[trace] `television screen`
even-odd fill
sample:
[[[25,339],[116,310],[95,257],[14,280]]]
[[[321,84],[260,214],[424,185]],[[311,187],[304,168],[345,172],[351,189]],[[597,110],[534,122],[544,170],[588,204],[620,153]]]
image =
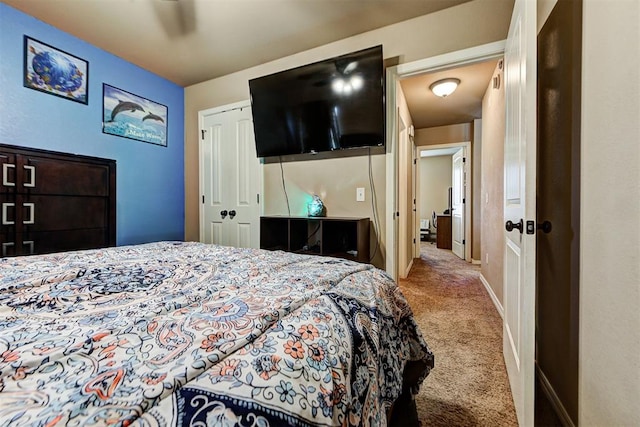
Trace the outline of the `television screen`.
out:
[[[384,75],[382,45],[254,79],[249,81],[255,138],[258,157],[264,157],[321,152],[351,148],[384,145],[385,110],[384,101]]]

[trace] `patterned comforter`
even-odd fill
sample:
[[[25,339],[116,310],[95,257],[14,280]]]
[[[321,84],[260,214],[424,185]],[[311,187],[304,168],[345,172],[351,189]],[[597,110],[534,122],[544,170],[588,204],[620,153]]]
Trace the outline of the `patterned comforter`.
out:
[[[408,363],[420,368],[411,387],[418,387],[433,365],[433,358],[398,287],[383,272],[368,265],[338,259],[183,242],[160,242],[143,245],[0,259],[0,426],[188,425],[199,426],[227,425],[250,426],[287,425],[387,425],[387,412],[401,391],[403,374]]]

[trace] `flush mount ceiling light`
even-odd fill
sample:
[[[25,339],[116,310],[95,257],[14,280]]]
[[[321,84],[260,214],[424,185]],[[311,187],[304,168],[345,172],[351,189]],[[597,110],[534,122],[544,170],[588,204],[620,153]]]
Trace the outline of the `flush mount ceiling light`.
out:
[[[429,86],[430,90],[436,95],[440,97],[445,97],[449,95],[455,91],[457,87],[460,82],[460,80],[456,78],[449,78],[445,79],[439,80],[433,83]]]

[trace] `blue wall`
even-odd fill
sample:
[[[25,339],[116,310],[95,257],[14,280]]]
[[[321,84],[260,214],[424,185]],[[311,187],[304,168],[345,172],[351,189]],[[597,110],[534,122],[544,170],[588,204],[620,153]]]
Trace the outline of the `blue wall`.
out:
[[[4,4],[0,3],[0,143],[59,151],[113,159],[117,161],[117,244],[121,245],[163,240],[184,240],[184,91],[182,87],[121,59]],[[83,104],[23,87],[23,38],[24,34],[89,62],[89,78],[88,105]],[[102,133],[102,86],[103,82],[164,105],[168,107],[168,147],[161,146]]]

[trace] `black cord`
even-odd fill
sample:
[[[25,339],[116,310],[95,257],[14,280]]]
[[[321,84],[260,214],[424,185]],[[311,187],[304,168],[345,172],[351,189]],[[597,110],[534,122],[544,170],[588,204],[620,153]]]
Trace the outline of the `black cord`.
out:
[[[370,263],[374,258],[378,250],[380,245],[379,226],[379,222],[377,208],[377,196],[375,191],[375,187],[373,177],[372,163],[371,152],[371,147],[368,147],[368,161],[369,177],[371,192],[371,197],[372,209],[374,221],[374,230],[376,234],[376,245],[374,251],[369,260]]]
[[[318,232],[321,226],[321,222],[319,222],[315,229],[308,237],[305,243],[309,243],[310,239]]]
[[[280,165],[281,173],[282,184],[286,200],[288,213],[288,216],[291,216],[291,214],[288,196],[286,188],[284,174],[282,162],[282,156],[279,156],[279,161]]]

